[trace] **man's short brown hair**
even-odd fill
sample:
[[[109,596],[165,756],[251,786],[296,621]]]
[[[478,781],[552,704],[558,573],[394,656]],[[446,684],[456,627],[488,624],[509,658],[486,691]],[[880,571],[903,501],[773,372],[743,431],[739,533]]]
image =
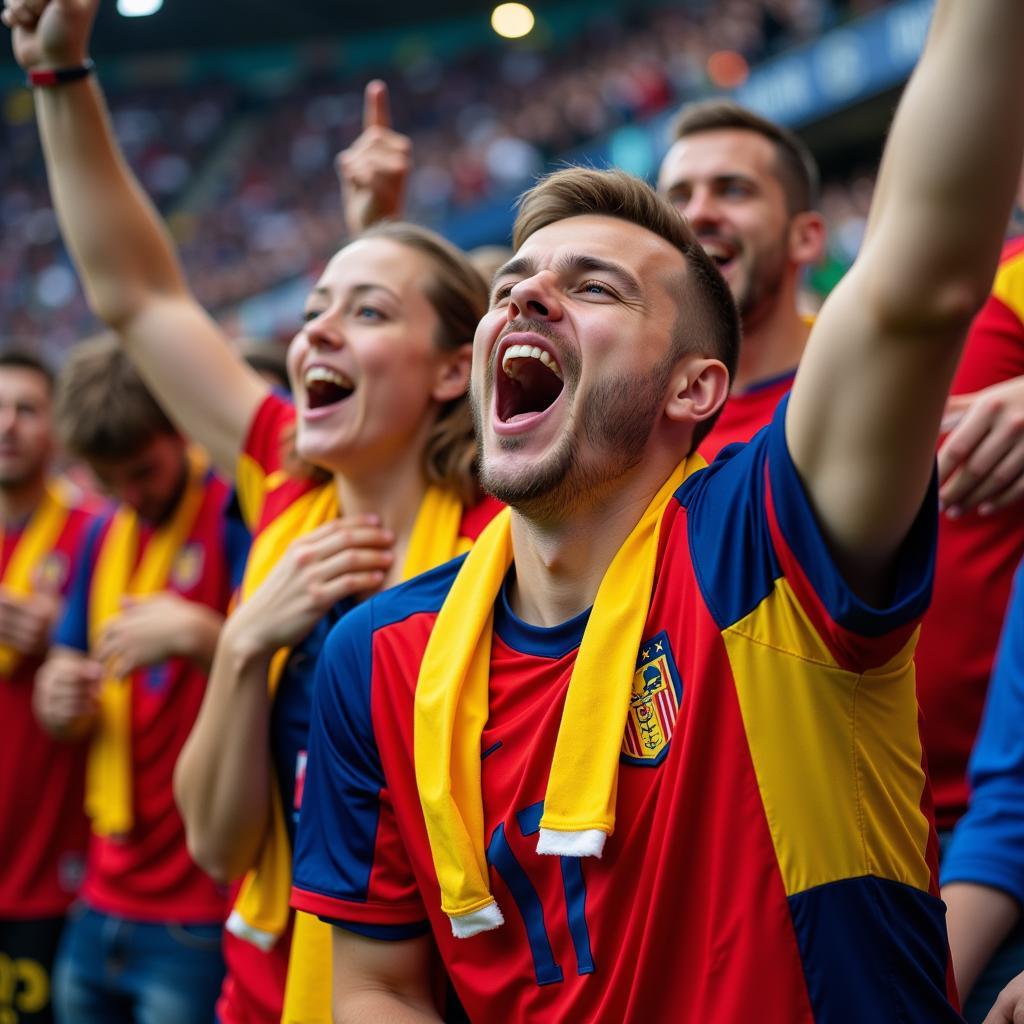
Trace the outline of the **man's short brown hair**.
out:
[[[517,251],[533,233],[555,222],[577,216],[594,215],[613,217],[638,225],[661,237],[683,255],[687,269],[686,284],[678,296],[680,308],[679,326],[674,333],[675,356],[696,351],[720,360],[727,368],[731,377],[735,370],[740,340],[740,324],[732,294],[713,261],[708,257],[679,212],[644,181],[622,171],[569,168],[547,176],[521,197],[513,232],[513,246]],[[714,419],[699,424],[694,436],[695,447],[713,426]]]
[[[85,459],[115,459],[134,456],[159,435],[177,435],[176,430],[148,390],[114,337],[105,336],[80,344],[75,348],[58,376],[55,415],[58,432],[65,447],[72,455]]]
[[[816,161],[808,148],[795,133],[727,99],[713,98],[684,106],[673,122],[672,138],[677,140],[710,131],[735,129],[749,131],[766,138],[775,148],[777,177],[785,193],[790,215],[815,209],[819,203],[820,176]]]

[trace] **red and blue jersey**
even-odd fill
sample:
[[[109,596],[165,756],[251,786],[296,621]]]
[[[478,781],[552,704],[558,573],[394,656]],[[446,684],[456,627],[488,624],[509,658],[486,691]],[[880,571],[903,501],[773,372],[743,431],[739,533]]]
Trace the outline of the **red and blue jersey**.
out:
[[[41,663],[38,658],[22,658],[8,678],[0,677],[0,721],[4,722],[0,754],[0,852],[0,918],[21,919],[61,915],[73,899],[80,883],[88,836],[88,824],[83,810],[84,746],[55,741],[39,726],[32,711],[32,693],[35,674]],[[40,569],[66,598],[71,585],[72,570],[95,510],[86,502],[69,504],[63,527]],[[22,536],[19,530],[5,529],[0,554],[0,577],[5,571]]]
[[[192,923],[220,923],[226,915],[226,894],[193,861],[186,847],[184,826],[173,799],[172,778],[177,757],[194,724],[206,687],[206,675],[188,660],[177,658],[132,673],[131,732],[133,827],[128,837],[91,836],[81,897],[98,911],[135,920]],[[231,533],[225,511],[229,490],[224,481],[209,473],[200,510],[172,568],[166,589],[189,600],[223,612],[228,604],[236,571],[230,560],[232,556],[244,556],[245,543]],[[67,609],[54,642],[86,652],[89,648],[89,597],[100,551],[109,533],[113,511],[98,521],[89,533]],[[136,559],[141,559],[154,530],[142,523]]]
[[[929,599],[935,537],[934,492],[901,549],[887,607],[869,607],[850,591],[832,561],[785,445],[784,402],[769,428],[685,481],[664,513],[651,606],[636,662],[635,695],[622,745],[614,831],[600,860],[546,857],[536,854],[537,831],[565,694],[589,613],[547,630],[519,621],[503,596],[495,605],[488,720],[480,746],[485,835],[492,890],[507,919],[497,931],[455,940],[441,903],[415,781],[412,737],[414,690],[428,636],[461,562],[453,562],[361,605],[334,628],[319,661],[306,781],[295,855],[293,905],[373,938],[402,938],[431,930],[459,996],[472,1020],[654,1022],[813,1022],[958,1021],[936,878],[936,846],[920,739],[912,657],[917,625]]]

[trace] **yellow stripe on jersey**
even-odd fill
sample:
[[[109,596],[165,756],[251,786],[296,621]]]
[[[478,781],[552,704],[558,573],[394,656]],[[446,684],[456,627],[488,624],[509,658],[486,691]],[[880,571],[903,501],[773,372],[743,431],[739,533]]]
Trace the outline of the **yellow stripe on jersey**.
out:
[[[787,896],[842,879],[872,875],[928,890],[932,878],[925,857],[930,825],[920,807],[924,784],[912,655],[917,633],[887,665],[860,675],[840,668],[784,579],[778,579],[772,592],[755,610],[723,633],[753,764]]]
[[[1012,310],[1020,318],[1024,322],[1024,251],[1018,254],[1002,263],[997,271],[992,290],[992,294]]]

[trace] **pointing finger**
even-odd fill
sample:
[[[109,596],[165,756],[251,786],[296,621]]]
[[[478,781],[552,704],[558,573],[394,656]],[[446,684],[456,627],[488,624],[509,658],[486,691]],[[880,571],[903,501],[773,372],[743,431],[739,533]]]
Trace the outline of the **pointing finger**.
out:
[[[386,83],[376,78],[367,84],[364,94],[364,109],[363,126],[364,130],[375,126],[387,128],[391,127],[390,107],[388,89]]]

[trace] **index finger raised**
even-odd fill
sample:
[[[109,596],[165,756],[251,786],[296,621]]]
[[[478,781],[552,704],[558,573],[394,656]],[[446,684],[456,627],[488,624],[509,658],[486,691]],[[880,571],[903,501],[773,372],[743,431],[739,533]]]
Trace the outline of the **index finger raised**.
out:
[[[367,84],[364,93],[364,105],[363,126],[364,130],[373,127],[391,128],[390,104],[388,88],[385,82],[375,78]]]

